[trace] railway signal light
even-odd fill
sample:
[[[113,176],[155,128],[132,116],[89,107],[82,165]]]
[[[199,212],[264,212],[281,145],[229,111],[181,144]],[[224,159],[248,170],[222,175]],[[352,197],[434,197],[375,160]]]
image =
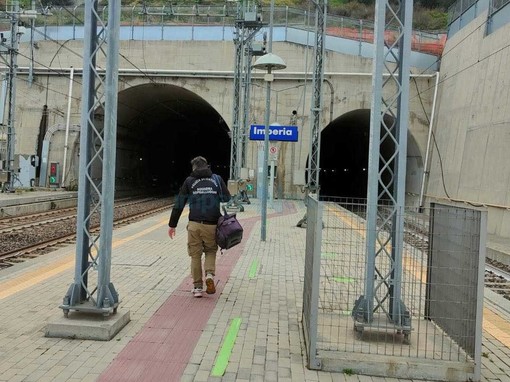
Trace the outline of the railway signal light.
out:
[[[49,182],[50,186],[52,185],[56,185],[58,184],[58,180],[59,164],[56,162],[51,162],[50,165],[49,178]]]

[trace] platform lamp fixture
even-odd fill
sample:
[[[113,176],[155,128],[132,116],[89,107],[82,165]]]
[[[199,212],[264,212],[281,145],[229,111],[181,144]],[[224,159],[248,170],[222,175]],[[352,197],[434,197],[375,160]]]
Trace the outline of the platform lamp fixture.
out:
[[[272,53],[267,53],[257,59],[252,68],[268,71],[267,72],[264,77],[266,84],[266,100],[265,115],[264,148],[262,182],[261,222],[261,240],[266,241],[266,229],[267,207],[268,183],[268,162],[269,140],[269,129],[270,107],[271,84],[274,79],[273,70],[279,70],[287,68],[285,62],[278,56]]]

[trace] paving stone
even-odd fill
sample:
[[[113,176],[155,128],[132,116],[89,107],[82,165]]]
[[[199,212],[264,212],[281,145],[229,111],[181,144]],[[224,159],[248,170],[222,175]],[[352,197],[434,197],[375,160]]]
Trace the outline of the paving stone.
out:
[[[250,234],[246,236],[246,250],[233,266],[230,278],[222,279],[223,291],[216,296],[217,300],[207,322],[199,331],[199,337],[187,364],[183,368],[182,381],[269,381],[402,382],[403,380],[309,370],[304,367],[304,342],[302,328],[302,295],[304,264],[305,231],[294,226],[303,215],[304,209],[301,202],[295,202],[296,212],[290,215],[278,215],[269,219],[271,225],[266,242],[261,242],[259,237],[260,221],[255,203],[245,210],[242,216],[255,222]],[[38,301],[33,303],[33,289],[29,288],[0,301],[0,318],[5,325],[0,329],[0,381],[48,381],[95,381],[137,336],[155,316],[173,292],[190,297],[188,287],[178,291],[184,281],[189,279],[189,260],[186,250],[185,223],[178,226],[178,237],[169,241],[166,232],[167,212],[147,222],[140,222],[115,231],[114,236],[125,237],[142,232],[159,221],[159,228],[131,243],[136,246],[136,251],[129,251],[121,246],[113,251],[113,264],[119,255],[123,262],[136,261],[139,256],[153,256],[156,251],[159,258],[153,267],[128,266],[112,267],[112,279],[121,296],[123,307],[130,309],[131,321],[114,340],[100,343],[93,341],[53,339],[43,337],[44,322],[61,313],[57,307],[73,278],[74,268],[70,265],[65,270],[42,283],[36,284]],[[504,372],[510,366],[510,350],[504,347],[500,341],[484,332],[483,352],[489,354],[482,362],[482,381],[510,382]],[[241,317],[241,326],[223,377],[212,377],[211,372],[231,322],[234,317]],[[52,253],[53,262],[67,258],[72,262],[75,250],[70,245]],[[29,269],[39,269],[50,260],[34,259],[28,261]],[[249,269],[255,259],[259,263],[256,278],[248,280]],[[18,306],[24,303],[31,307],[29,312],[19,312]],[[0,286],[4,279],[5,272],[0,270]],[[222,255],[225,261],[229,261],[229,252]],[[28,271],[20,268],[19,274]],[[206,303],[208,296],[200,301]]]

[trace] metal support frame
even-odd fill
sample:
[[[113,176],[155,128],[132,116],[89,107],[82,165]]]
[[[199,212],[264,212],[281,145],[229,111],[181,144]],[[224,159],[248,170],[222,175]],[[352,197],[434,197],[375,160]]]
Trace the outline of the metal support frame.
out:
[[[17,59],[19,43],[19,4],[16,0],[12,5],[12,10],[6,13],[10,19],[10,40],[7,46],[4,44],[8,41],[1,41],[2,46],[5,46],[9,57],[7,63],[8,67],[7,80],[7,110],[6,145],[5,158],[1,158],[5,161],[5,169],[7,177],[7,181],[2,186],[2,192],[14,192],[15,188],[15,179],[16,175],[14,169],[15,124],[15,110],[16,88],[17,66]]]
[[[308,194],[319,194],[320,152],[320,138],[321,128],[320,128],[323,105],[322,91],[324,80],[324,60],[327,12],[327,0],[311,0],[316,8],[315,35],[314,69],[313,74],[312,85],[313,91],[311,105],[310,128],[310,142],[307,169],[308,176],[305,188],[305,204],[307,199]],[[297,226],[304,228],[307,226],[307,216],[305,212],[304,217],[298,221]]]
[[[31,10],[20,9],[19,1],[15,0],[9,3],[9,10],[3,11],[3,16],[9,19],[10,25],[10,38],[7,44],[7,38],[3,37],[0,43],[0,58],[4,52],[9,56],[8,59],[2,58],[8,68],[6,75],[7,83],[7,92],[6,99],[8,114],[8,118],[6,126],[0,121],[2,129],[2,135],[6,135],[6,147],[0,158],[5,164],[5,171],[7,176],[7,180],[2,186],[2,192],[14,192],[16,187],[17,173],[15,167],[15,144],[16,140],[15,125],[15,115],[17,68],[17,59],[20,39],[23,32],[19,29],[23,22],[29,20],[32,26],[37,15],[33,1]],[[33,67],[33,31],[31,30],[29,81],[31,83]],[[1,105],[4,109],[6,105]],[[3,130],[6,127],[6,132]]]
[[[60,307],[67,318],[70,310],[82,311],[109,315],[116,312],[119,301],[119,297],[110,279],[114,192],[116,144],[119,40],[120,22],[120,0],[116,0],[108,2],[108,19],[106,24],[98,11],[98,0],[85,1],[85,23],[81,129],[77,230],[76,259],[74,281],[69,288]],[[99,74],[97,64],[100,55],[105,56],[106,68],[103,76]],[[98,217],[100,222],[99,236],[92,231],[92,225]],[[93,286],[87,284],[93,279],[97,279],[97,285]],[[103,174],[96,174],[100,167]],[[92,274],[97,270],[97,275]]]
[[[234,82],[233,99],[233,104],[231,140],[230,179],[235,179],[236,175],[238,158],[238,140],[239,128],[241,92],[242,69],[244,38],[244,30],[242,20],[242,5],[238,3],[238,16],[235,22],[234,43],[235,50],[234,73],[233,84]]]
[[[257,20],[253,21],[248,21],[244,18],[247,12],[252,12],[256,13],[257,9],[253,4],[250,8],[244,1],[238,3],[237,16],[235,23],[234,41],[235,49],[234,84],[233,101],[233,118],[231,136],[231,149],[230,172],[229,179],[237,181],[241,175],[241,169],[246,161],[246,146],[247,126],[249,114],[249,91],[251,80],[252,40],[256,33],[260,30],[263,25],[261,21]],[[241,203],[244,199],[239,195],[234,195],[230,202],[227,204],[227,208],[243,211],[244,209]]]
[[[364,327],[391,328],[404,333],[404,341],[408,341],[411,328],[411,320],[410,313],[402,300],[402,264],[405,192],[405,184],[407,149],[408,116],[411,32],[413,0],[403,0],[391,2],[386,0],[377,0],[375,19],[375,52],[372,83],[373,93],[371,115],[367,204],[367,227],[365,283],[365,294],[359,297],[355,304],[352,314],[355,322],[355,329],[362,334]],[[391,26],[397,32],[394,41],[385,40],[385,29]],[[387,317],[389,324],[381,324],[381,315],[374,317],[378,311]],[[390,75],[383,78],[384,70]]]
[[[252,61],[253,55],[252,46],[253,36],[246,41],[244,49],[244,56],[243,81],[242,85],[243,89],[242,96],[243,94],[242,111],[242,119],[238,136],[238,147],[239,151],[237,157],[236,179],[241,178],[241,170],[246,164],[246,158],[247,154],[246,150],[249,121],[250,103],[251,73],[252,75]],[[257,28],[258,31],[261,28]]]
[[[308,166],[308,170],[307,193],[319,194],[320,150],[320,128],[323,105],[322,88],[324,80],[324,62],[325,40],[325,33],[327,13],[327,0],[313,1],[316,7],[315,38],[315,55],[314,68],[312,85],[313,89],[310,124],[310,142]]]

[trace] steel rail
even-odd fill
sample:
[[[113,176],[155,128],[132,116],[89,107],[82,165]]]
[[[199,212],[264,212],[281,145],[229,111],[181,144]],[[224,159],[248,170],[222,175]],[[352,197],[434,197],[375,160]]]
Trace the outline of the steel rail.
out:
[[[44,241],[11,251],[0,253],[0,269],[6,267],[10,266],[20,261],[14,261],[10,264],[9,260],[18,259],[25,257],[34,257],[40,255],[36,252],[47,249],[49,247],[53,247],[60,244],[69,242],[71,240],[75,241],[76,235],[76,231],[71,234],[65,235],[61,237]],[[171,208],[172,204],[161,206],[145,211],[127,216],[114,221],[114,227],[118,227],[140,220],[140,219],[160,212]],[[92,228],[95,231],[100,230],[98,225]]]

